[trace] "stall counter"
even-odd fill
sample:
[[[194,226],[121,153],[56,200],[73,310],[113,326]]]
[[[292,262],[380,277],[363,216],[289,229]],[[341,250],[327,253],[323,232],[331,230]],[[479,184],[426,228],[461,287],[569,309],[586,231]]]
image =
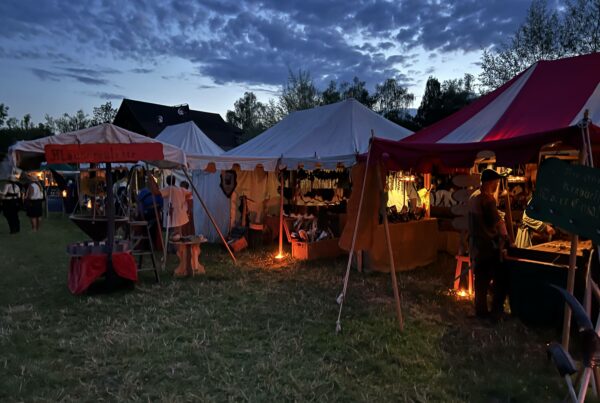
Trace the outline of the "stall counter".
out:
[[[438,244],[438,226],[437,219],[433,218],[427,218],[421,220],[402,223],[390,223],[389,227],[396,271],[403,271],[410,270],[433,263],[437,260]],[[382,224],[377,226],[373,236],[373,248],[364,251],[364,264],[366,268],[381,272],[389,272],[390,269],[384,225]]]

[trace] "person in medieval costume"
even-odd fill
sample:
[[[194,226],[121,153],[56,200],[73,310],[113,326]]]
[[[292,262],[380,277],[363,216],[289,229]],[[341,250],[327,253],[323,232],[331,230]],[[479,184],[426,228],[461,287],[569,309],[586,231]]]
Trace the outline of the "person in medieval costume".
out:
[[[3,214],[8,222],[10,234],[16,234],[20,232],[20,222],[18,214],[21,202],[21,193],[20,188],[17,182],[18,178],[14,174],[9,177],[9,180],[0,187],[0,199],[2,202],[2,208]]]
[[[469,199],[468,206],[469,250],[471,263],[475,277],[475,312],[478,317],[490,317],[494,320],[499,320],[504,311],[504,303],[508,289],[508,276],[501,263],[503,247],[508,241],[508,236],[503,216],[497,209],[497,201],[495,197],[502,175],[491,169],[485,169],[481,175],[481,187],[473,193]],[[488,310],[487,296],[493,282],[493,297],[492,310]]]
[[[533,238],[534,234],[546,234],[550,238],[555,234],[555,230],[551,225],[532,218],[527,215],[527,209],[525,209],[520,226],[517,232],[515,243],[518,248],[528,248],[533,246]]]

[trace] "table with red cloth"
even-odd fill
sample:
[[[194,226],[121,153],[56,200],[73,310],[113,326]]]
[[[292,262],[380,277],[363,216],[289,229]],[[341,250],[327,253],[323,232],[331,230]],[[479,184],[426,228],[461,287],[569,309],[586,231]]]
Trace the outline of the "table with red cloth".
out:
[[[68,286],[70,291],[74,294],[83,294],[93,282],[99,278],[106,272],[107,264],[107,254],[90,254],[88,255],[71,257],[68,278]],[[115,272],[119,277],[136,282],[138,278],[137,267],[134,258],[130,252],[114,252],[112,255],[112,263]]]

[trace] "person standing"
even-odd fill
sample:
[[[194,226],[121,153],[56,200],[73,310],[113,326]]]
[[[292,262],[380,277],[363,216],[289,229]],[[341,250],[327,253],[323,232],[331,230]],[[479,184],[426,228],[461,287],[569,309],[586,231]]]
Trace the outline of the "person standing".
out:
[[[521,248],[528,248],[533,246],[533,237],[534,233],[545,234],[550,238],[556,233],[555,229],[549,224],[532,218],[527,215],[527,208],[525,208],[515,241],[516,247]]]
[[[491,316],[492,320],[499,320],[504,312],[504,302],[508,292],[508,276],[501,263],[501,256],[504,242],[508,242],[508,235],[502,214],[498,210],[495,196],[501,179],[505,176],[491,169],[485,169],[481,175],[481,187],[471,195],[468,204],[469,251],[471,263],[475,277],[475,312],[477,317],[486,317]],[[493,299],[491,311],[488,310],[487,297],[491,282],[493,282]]]
[[[7,221],[8,222],[10,234],[15,234],[20,232],[20,221],[18,215],[18,213],[21,201],[21,194],[19,185],[17,183],[17,176],[13,174],[9,177],[9,181],[0,188],[0,197],[2,200],[2,206],[3,214]]]
[[[169,175],[166,179],[167,186],[159,190],[156,182],[151,182],[150,185],[152,193],[156,195],[161,195],[165,202],[164,212],[166,216],[163,220],[163,225],[167,228],[171,229],[172,233],[172,239],[176,239],[180,237],[182,227],[189,222],[188,216],[187,199],[191,197],[191,192],[183,188],[176,186],[176,180],[173,175]]]
[[[33,177],[29,177],[32,181],[29,185],[26,192],[25,197],[25,208],[27,216],[30,218],[32,229],[33,232],[37,232],[40,227],[42,213],[43,209],[42,202],[43,204],[44,194],[43,189],[39,181]]]

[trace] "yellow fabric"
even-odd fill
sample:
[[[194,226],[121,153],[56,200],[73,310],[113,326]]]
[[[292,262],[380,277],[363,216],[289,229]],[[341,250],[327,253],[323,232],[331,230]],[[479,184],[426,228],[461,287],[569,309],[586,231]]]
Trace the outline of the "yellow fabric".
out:
[[[401,271],[410,270],[433,263],[437,259],[438,245],[438,230],[437,219],[432,218],[404,223],[389,223],[390,235],[396,271]],[[366,250],[367,256],[368,267],[373,270],[383,272],[389,272],[390,268],[384,226],[379,224],[375,231],[373,239],[373,247]]]
[[[373,240],[373,235],[378,224],[379,218],[379,211],[381,200],[381,195],[374,167],[370,167],[367,178],[361,215],[357,233],[355,250],[365,250],[371,247]],[[348,202],[347,211],[347,221],[339,241],[339,247],[347,251],[350,251],[357,217],[365,168],[365,163],[361,163],[354,166],[351,171],[352,188],[353,190]]]
[[[250,222],[257,223],[262,223],[264,219],[264,214],[279,214],[279,195],[278,190],[279,182],[276,174],[271,172],[267,173],[262,168],[258,167],[253,171],[237,171],[237,186],[231,197],[231,213],[232,225],[241,221],[240,204],[239,198],[245,195],[248,199],[248,213]]]

